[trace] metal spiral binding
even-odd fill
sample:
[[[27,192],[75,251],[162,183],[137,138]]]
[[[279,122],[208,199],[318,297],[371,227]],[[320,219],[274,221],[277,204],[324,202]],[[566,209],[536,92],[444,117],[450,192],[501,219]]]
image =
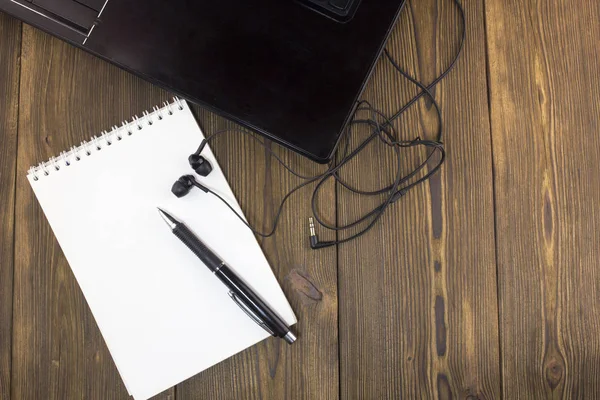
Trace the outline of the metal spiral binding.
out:
[[[102,131],[99,136],[94,136],[87,141],[82,141],[79,146],[72,146],[69,150],[61,152],[58,156],[52,157],[47,161],[29,168],[28,175],[33,181],[38,181],[43,177],[59,171],[64,167],[68,167],[100,151],[104,148],[112,145],[116,142],[127,139],[126,137],[135,135],[139,131],[143,130],[147,126],[151,126],[180,110],[184,110],[185,106],[185,102],[175,96],[171,103],[165,101],[162,107],[154,106],[151,112],[144,111],[141,118],[136,115],[129,121],[123,121],[120,126],[113,125],[110,131]]]

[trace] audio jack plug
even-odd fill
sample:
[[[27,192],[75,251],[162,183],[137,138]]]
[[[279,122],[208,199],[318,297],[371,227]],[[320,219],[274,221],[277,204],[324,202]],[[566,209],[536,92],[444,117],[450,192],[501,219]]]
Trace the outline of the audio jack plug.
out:
[[[329,241],[319,242],[318,237],[316,234],[315,229],[314,222],[312,217],[309,217],[309,221],[310,241],[310,246],[312,250],[320,249],[332,246],[336,244],[334,241]]]

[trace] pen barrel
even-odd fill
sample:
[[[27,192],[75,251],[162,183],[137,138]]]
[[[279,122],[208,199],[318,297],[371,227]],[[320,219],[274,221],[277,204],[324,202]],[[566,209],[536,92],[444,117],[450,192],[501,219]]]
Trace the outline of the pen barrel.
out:
[[[266,326],[272,331],[274,336],[283,338],[290,330],[286,323],[240,278],[230,269],[226,265],[222,265],[220,269],[214,273],[235,295],[244,305],[263,321]]]
[[[173,230],[173,234],[181,240],[204,264],[213,272],[219,269],[222,264],[222,260],[200,241],[193,232],[188,229],[184,224],[179,223]]]

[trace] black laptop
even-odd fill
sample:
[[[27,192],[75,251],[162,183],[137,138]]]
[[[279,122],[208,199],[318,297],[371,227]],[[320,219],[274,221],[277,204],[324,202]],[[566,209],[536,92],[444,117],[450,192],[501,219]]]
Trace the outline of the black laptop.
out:
[[[316,161],[325,162],[331,158],[341,132],[351,116],[358,100],[405,0],[107,0],[0,0],[0,9],[74,44],[175,93],[182,97],[211,109]]]

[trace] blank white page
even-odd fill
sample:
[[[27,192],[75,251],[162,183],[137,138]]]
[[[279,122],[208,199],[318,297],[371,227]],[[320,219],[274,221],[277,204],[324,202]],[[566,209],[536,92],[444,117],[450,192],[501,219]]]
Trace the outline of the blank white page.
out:
[[[186,197],[178,199],[170,191],[172,184],[182,175],[193,173],[186,158],[197,148],[203,136],[187,104],[176,99],[174,103],[101,136],[30,170],[29,181],[83,292],[127,389],[136,400],[146,399],[270,336],[257,325],[228,297],[226,287],[173,234],[157,212],[157,207],[161,207],[182,221],[270,304],[288,324],[295,324],[295,316],[252,232],[218,199],[197,189],[192,190]],[[220,194],[241,213],[233,194],[210,149],[206,148],[202,154],[213,164],[213,172],[206,178],[196,178]]]

